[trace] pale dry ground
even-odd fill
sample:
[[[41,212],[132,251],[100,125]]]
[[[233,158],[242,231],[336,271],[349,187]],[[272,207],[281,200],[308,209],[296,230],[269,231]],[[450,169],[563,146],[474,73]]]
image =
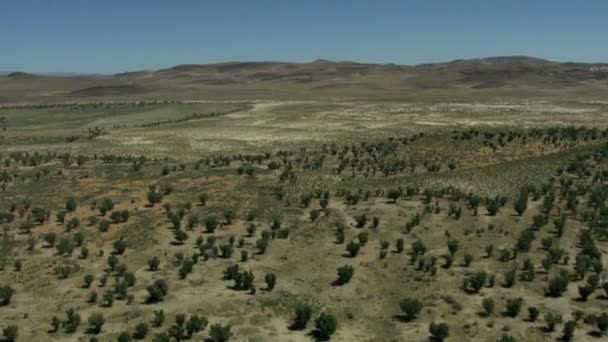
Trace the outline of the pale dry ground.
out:
[[[476,102],[398,102],[292,101],[258,101],[252,103],[253,108],[221,116],[146,128],[129,127],[114,129],[107,127],[110,133],[90,141],[86,139],[67,144],[61,141],[69,133],[60,130],[43,133],[59,141],[54,143],[19,143],[7,146],[7,150],[46,150],[94,153],[106,153],[144,155],[152,157],[167,157],[180,160],[194,160],[210,153],[235,153],[271,151],[281,148],[296,148],[324,143],[357,141],[366,138],[376,138],[422,131],[448,130],[471,127],[489,127],[516,128],[573,125],[582,125],[602,128],[608,126],[608,105],[602,102],[577,99],[563,101],[541,99],[533,100],[496,99]],[[7,138],[21,137],[40,134],[40,130],[7,132]],[[104,118],[86,126],[103,126]],[[143,119],[135,115],[139,124]],[[158,114],[156,120],[161,119],[162,115]],[[112,119],[112,124],[116,124],[116,119]]]

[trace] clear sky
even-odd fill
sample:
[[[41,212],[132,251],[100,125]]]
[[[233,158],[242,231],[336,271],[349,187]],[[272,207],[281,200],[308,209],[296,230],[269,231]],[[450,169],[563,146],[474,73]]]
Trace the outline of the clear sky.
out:
[[[305,62],[320,58],[333,60],[409,64],[444,61],[455,59],[507,55],[527,55],[562,61],[608,62],[608,1],[604,0],[379,0],[224,0],[220,1],[166,0],[0,0],[0,71],[113,73],[121,71],[162,68],[178,64],[263,60]]]

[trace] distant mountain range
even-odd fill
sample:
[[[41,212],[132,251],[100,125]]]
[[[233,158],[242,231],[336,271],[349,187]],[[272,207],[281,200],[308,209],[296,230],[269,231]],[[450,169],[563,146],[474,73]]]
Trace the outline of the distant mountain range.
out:
[[[19,101],[24,94],[30,99],[50,101],[113,98],[239,99],[282,98],[295,99],[332,98],[359,99],[364,98],[398,98],[420,93],[459,93],[482,92],[510,93],[516,91],[541,95],[559,91],[567,92],[606,91],[608,87],[608,63],[563,63],[525,56],[508,57],[494,57],[415,65],[378,64],[319,60],[308,63],[266,62],[232,62],[213,64],[190,64],[152,71],[138,71],[107,75],[82,75],[69,73],[35,74],[16,72],[5,74],[0,80],[0,93],[7,93],[5,87],[15,90],[22,90],[20,94],[4,96],[0,101]]]
[[[66,72],[51,72],[47,73],[31,73],[32,74],[46,76],[74,76],[78,75],[78,73]],[[12,72],[0,71],[0,76],[6,76],[10,75],[13,76],[29,74],[30,73],[24,72],[19,71],[15,72]]]

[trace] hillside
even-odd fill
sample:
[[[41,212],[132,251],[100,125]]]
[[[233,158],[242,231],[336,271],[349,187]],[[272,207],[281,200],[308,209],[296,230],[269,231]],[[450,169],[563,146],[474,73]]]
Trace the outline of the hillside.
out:
[[[23,72],[14,72],[0,77],[0,91],[4,94],[2,103],[25,102],[46,102],[108,100],[117,100],[135,97],[139,99],[213,99],[222,100],[245,99],[317,99],[321,98],[342,99],[402,99],[414,96],[442,95],[446,96],[511,95],[549,96],[567,93],[575,95],[598,94],[608,90],[608,70],[604,64],[560,63],[529,57],[493,57],[484,59],[457,60],[445,63],[425,64],[412,66],[389,64],[371,64],[318,60],[308,63],[262,62],[233,62],[214,64],[181,65],[154,71],[137,71],[104,76],[62,76],[34,75]]]

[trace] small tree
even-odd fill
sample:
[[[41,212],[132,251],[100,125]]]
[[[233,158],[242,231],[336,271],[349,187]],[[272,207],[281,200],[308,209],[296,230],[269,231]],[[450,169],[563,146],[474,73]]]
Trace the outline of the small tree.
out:
[[[73,237],[74,241],[76,247],[80,247],[83,245],[85,238],[83,233],[79,231],[80,232],[76,232]]]
[[[209,216],[205,221],[205,228],[207,233],[213,234],[219,223],[216,217],[212,216]]]
[[[268,246],[268,240],[263,238],[262,239],[258,239],[256,242],[256,247],[257,247],[260,254],[264,254]]]
[[[333,315],[326,313],[322,313],[315,321],[315,326],[317,335],[322,339],[329,339],[334,332],[336,331],[337,327],[337,319]]]
[[[56,219],[58,223],[64,224],[65,222],[65,218],[67,214],[67,212],[63,210],[56,212]]]
[[[482,306],[484,310],[486,316],[490,316],[493,313],[495,305],[494,306],[494,301],[490,298],[484,298],[482,301]]]
[[[528,310],[528,317],[531,322],[535,322],[537,319],[540,313],[537,307],[529,307]]]
[[[320,206],[322,210],[326,210],[327,207],[329,203],[329,199],[325,198],[321,198],[319,201]]]
[[[341,244],[344,243],[345,239],[345,230],[343,226],[341,225],[340,224],[337,228],[335,233],[336,241],[337,244]],[[608,294],[608,291],[607,292]]]
[[[103,326],[105,322],[104,316],[100,313],[92,313],[88,318],[88,322],[89,326],[88,331],[92,334],[96,334],[100,333]]]
[[[508,300],[507,298],[506,309],[506,314],[511,317],[515,317],[518,315],[522,308],[524,303],[523,298],[509,298]]]
[[[114,272],[119,263],[119,259],[114,255],[113,254],[108,257],[107,262],[109,269],[112,272]]]
[[[234,251],[234,249],[232,245],[228,243],[224,243],[219,246],[220,250],[220,256],[223,258],[227,259],[231,258],[232,255]]]
[[[484,271],[479,271],[471,276],[468,280],[468,284],[471,288],[474,293],[479,293],[482,287],[486,285],[487,279],[487,273]]]
[[[99,202],[97,207],[101,215],[101,216],[105,216],[105,214],[113,209],[115,205],[113,201],[107,198],[104,198]]]
[[[337,285],[343,285],[348,283],[354,274],[354,268],[349,265],[345,265],[338,268],[337,271],[338,276]]]
[[[486,204],[486,208],[489,216],[496,216],[496,215],[499,211],[499,203],[495,200],[491,200]]]
[[[124,331],[120,332],[117,338],[117,342],[130,342],[131,340],[131,336],[128,331]]]
[[[89,252],[88,248],[83,246],[81,249],[80,258],[82,259],[86,259],[88,257],[89,253]]]
[[[311,221],[311,222],[315,222],[319,217],[320,215],[320,211],[318,210],[314,210],[314,209],[310,211],[309,214]]]
[[[273,273],[269,273],[265,275],[265,281],[267,285],[268,290],[271,291],[273,290],[276,284],[276,275]]]
[[[367,221],[367,216],[364,214],[359,215],[355,216],[356,226],[358,228],[362,228],[366,225]]]
[[[62,326],[63,326],[66,333],[74,333],[77,329],[80,323],[81,319],[79,314],[72,308],[71,308],[66,311],[66,320],[62,322]]]
[[[574,332],[576,328],[577,323],[573,320],[568,320],[564,325],[564,327],[562,335],[562,340],[566,342],[573,340],[574,336]]]
[[[412,243],[412,254],[415,255],[423,255],[426,253],[427,249],[426,245],[420,240],[416,240],[416,241]]]
[[[474,258],[471,254],[467,253],[464,256],[464,265],[465,267],[469,267],[472,262]]]
[[[14,293],[14,289],[7,285],[2,285],[4,286],[0,286],[0,307],[3,306],[10,304],[10,301]]]
[[[75,199],[73,198],[71,198],[67,200],[65,205],[66,211],[70,212],[74,212],[77,208],[77,203]]]
[[[188,238],[188,234],[184,231],[180,229],[176,229],[173,231],[174,239],[178,245],[182,245]]]
[[[110,290],[107,290],[103,293],[102,298],[100,304],[101,307],[110,307],[113,305],[114,299],[114,291]]]
[[[398,238],[396,242],[396,249],[397,253],[402,253],[402,252],[404,249],[404,239],[402,238]]]
[[[448,251],[449,249],[450,254],[454,255],[458,250],[459,248],[459,241],[454,239],[450,239],[447,243]]]
[[[177,341],[180,341],[185,338],[185,335],[186,331],[184,326],[185,322],[186,319],[184,314],[177,314],[175,320],[176,320],[175,324],[170,327],[168,333],[170,337]]]
[[[517,342],[517,340],[516,338],[512,336],[507,334],[503,334],[499,340],[497,341],[500,342]]]
[[[59,255],[69,255],[73,252],[74,246],[73,240],[67,237],[62,237],[56,245],[56,248]]]
[[[567,290],[569,282],[569,277],[565,274],[560,274],[550,280],[547,290],[547,295],[553,297],[560,297]]]
[[[445,323],[438,323],[432,322],[429,326],[429,331],[434,341],[442,342],[443,341],[449,336],[449,326]]]
[[[358,233],[357,238],[358,239],[361,246],[365,246],[369,239],[368,235],[369,234],[365,231]]]
[[[533,263],[530,258],[526,258],[524,261],[522,275],[522,280],[529,281],[533,281],[535,277],[535,267]]]
[[[50,331],[50,332],[54,333],[58,332],[59,328],[60,328],[62,323],[60,319],[56,316],[53,316],[51,320],[51,324],[52,328]]]
[[[511,270],[506,272],[505,275],[505,281],[504,286],[508,288],[510,288],[515,284],[517,277],[516,268],[514,268]]]
[[[225,326],[218,323],[211,325],[209,332],[209,334],[213,340],[215,342],[225,342],[229,341],[229,340],[232,335],[231,330],[231,326],[229,325],[225,325]]]
[[[84,276],[83,281],[83,287],[86,288],[90,288],[91,285],[94,279],[94,276],[90,274],[88,274]]]
[[[80,220],[76,217],[71,218],[66,225],[66,231],[70,232],[70,231],[79,227],[80,225]]]
[[[148,333],[149,329],[149,327],[147,323],[145,323],[141,322],[143,323],[138,323],[135,327],[135,332],[134,330],[133,337],[136,339],[144,339]]]
[[[312,199],[312,195],[307,193],[305,193],[300,196],[300,200],[301,204],[304,208],[308,208],[309,205]]]
[[[255,235],[257,228],[255,224],[254,223],[250,223],[247,227],[247,232],[250,237],[253,237]]]
[[[554,313],[547,313],[545,316],[546,330],[550,332],[556,331],[554,330],[557,325],[562,323],[562,317],[560,314]]]
[[[127,247],[127,243],[125,239],[122,237],[121,237],[113,243],[113,254],[120,255],[124,254],[125,251]]]
[[[396,202],[400,196],[401,198],[402,193],[401,189],[397,188],[393,188],[388,191],[387,196],[393,203],[397,203]]]
[[[160,263],[160,259],[156,256],[155,256],[148,260],[148,267],[150,271],[157,271],[159,267]]]
[[[203,317],[198,315],[192,315],[186,323],[186,326],[187,338],[191,338],[193,334],[205,329],[208,323],[207,317]]]
[[[226,209],[223,214],[226,224],[229,225],[233,223],[233,222],[236,218],[236,212],[232,209]]]
[[[164,311],[162,309],[153,311],[154,316],[152,322],[153,326],[158,327],[162,326],[163,323],[165,319]]]
[[[18,327],[14,325],[8,325],[2,329],[2,334],[4,338],[3,341],[9,342],[13,342],[17,340],[18,332]]]
[[[492,257],[494,248],[494,245],[490,244],[485,247],[486,255],[487,259],[488,258]]]
[[[108,231],[111,224],[111,222],[105,219],[103,219],[99,221],[98,226],[98,230],[101,232],[106,232]]]
[[[294,320],[291,326],[293,330],[301,330],[305,328],[312,315],[312,307],[307,304],[301,304],[296,307]]]
[[[596,316],[596,325],[598,328],[601,334],[604,335],[608,329],[608,313],[604,312]]]
[[[154,191],[150,191],[147,195],[147,199],[151,207],[158,203],[161,203],[164,195],[160,192]]]
[[[519,216],[522,216],[525,211],[527,208],[528,196],[528,192],[526,191],[521,191],[519,196],[514,205],[515,210]]]
[[[97,302],[97,298],[98,296],[96,291],[91,291],[88,296],[87,299],[87,303],[95,303]]]
[[[358,253],[360,249],[361,245],[353,240],[346,245],[346,249],[350,257],[355,258]]]
[[[199,201],[201,204],[201,205],[205,206],[208,200],[208,194],[206,193],[200,193],[198,197]]]
[[[185,279],[190,272],[191,274],[194,264],[193,260],[190,258],[184,259],[178,273],[181,279]]]
[[[420,300],[412,298],[404,298],[400,303],[400,307],[404,314],[407,321],[415,320],[422,309],[423,308],[423,304]]]
[[[148,302],[153,303],[159,302],[163,300],[164,296],[167,294],[168,290],[168,286],[165,281],[161,279],[156,279],[153,284],[147,287],[147,291],[149,292]]]
[[[579,286],[578,289],[579,294],[582,301],[585,302],[586,302],[588,297],[593,293],[595,289],[591,286],[587,284],[588,285]]]
[[[56,240],[56,233],[54,232],[49,232],[43,235],[44,242],[45,241],[48,245],[50,247],[54,247]]]

